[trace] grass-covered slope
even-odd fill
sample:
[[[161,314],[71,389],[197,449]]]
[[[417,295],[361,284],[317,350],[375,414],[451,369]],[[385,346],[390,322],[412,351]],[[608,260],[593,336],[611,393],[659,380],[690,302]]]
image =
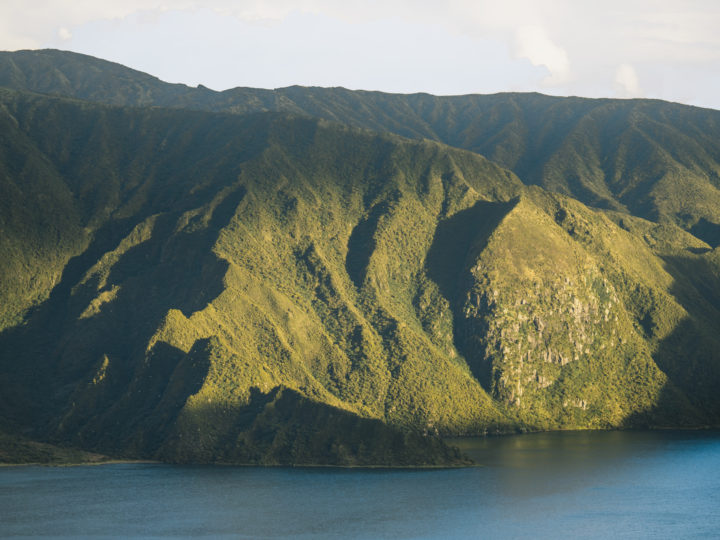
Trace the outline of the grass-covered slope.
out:
[[[9,215],[2,275],[16,281],[3,289],[7,326],[1,336],[4,423],[10,426],[32,425],[41,436],[86,447],[146,456],[161,451],[169,439],[178,455],[204,457],[204,448],[225,448],[236,434],[253,388],[266,395],[279,386],[295,390],[315,403],[416,431],[472,431],[514,423],[489,399],[447,340],[433,340],[422,330],[415,298],[433,285],[423,277],[424,253],[431,242],[434,222],[479,198],[508,199],[522,187],[518,179],[479,156],[430,143],[420,143],[274,114],[244,117],[187,112],[119,109],[6,92],[3,107],[11,141],[25,141],[29,151],[8,150],[15,159],[44,166],[49,173],[34,175],[68,196],[65,207],[43,201],[42,190],[11,170],[3,180],[9,192],[16,188],[16,204],[28,207],[27,215]],[[58,262],[51,266],[44,251],[27,252],[22,273],[12,267],[15,246],[23,246],[25,231],[37,230],[38,242]]]
[[[626,100],[562,98],[533,94],[507,94],[440,97],[426,94],[401,95],[330,88],[291,87],[273,90],[238,88],[221,92],[165,83],[153,77],[116,64],[73,53],[47,50],[0,53],[0,86],[75,97],[120,105],[160,106],[241,113],[272,110],[301,113],[362,128],[391,132],[414,138],[426,138],[476,152],[515,172],[525,183],[539,185],[551,191],[566,194],[592,206],[617,210],[648,219],[673,222],[713,246],[720,244],[720,218],[717,211],[720,201],[720,112],[653,100]]]
[[[516,202],[498,209],[502,217],[490,233],[475,240],[471,248],[477,254],[469,259],[454,299],[459,346],[478,378],[497,400],[511,406],[521,420],[538,427],[603,427],[621,425],[659,425],[715,422],[719,402],[713,386],[700,381],[717,381],[720,374],[717,333],[706,326],[704,306],[674,293],[687,276],[668,264],[641,239],[616,226],[605,216],[564,197],[531,190]],[[698,241],[678,231],[679,243],[668,249],[675,257],[704,259],[685,250]],[[685,340],[683,350],[672,346],[674,335],[693,334],[694,346]],[[685,383],[691,379],[695,381],[692,390]]]
[[[40,464],[45,465],[67,465],[108,463],[111,459],[106,456],[71,448],[61,447],[28,439],[24,437],[0,432],[0,466]]]
[[[416,141],[278,113],[239,115],[160,109],[120,108],[4,90],[0,106],[3,204],[0,244],[2,331],[0,335],[0,429],[113,455],[192,461],[366,465],[462,463],[433,434],[472,434],[498,430],[710,424],[718,422],[720,263],[715,249],[671,223],[660,225],[622,213],[596,211],[564,196],[524,186],[516,176],[478,155],[427,141]]]

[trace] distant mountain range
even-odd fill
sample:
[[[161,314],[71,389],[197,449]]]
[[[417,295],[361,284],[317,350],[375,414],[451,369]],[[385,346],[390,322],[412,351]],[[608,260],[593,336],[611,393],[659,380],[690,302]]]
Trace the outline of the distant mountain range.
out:
[[[528,93],[442,97],[299,87],[271,90],[239,88],[221,92],[172,84],[116,64],[74,53],[50,50],[0,53],[0,420],[1,441],[19,437],[118,456],[189,462],[370,465],[447,465],[465,461],[437,437],[532,430],[643,427],[703,427],[720,422],[720,112],[658,101],[560,98]]]

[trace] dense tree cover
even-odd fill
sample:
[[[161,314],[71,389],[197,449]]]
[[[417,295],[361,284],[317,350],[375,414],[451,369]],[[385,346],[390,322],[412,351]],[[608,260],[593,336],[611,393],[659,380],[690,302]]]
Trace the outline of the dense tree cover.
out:
[[[294,87],[273,91],[238,89],[220,93],[174,85],[111,63],[59,51],[0,53],[0,86],[0,116],[0,431],[115,455],[185,461],[367,465],[461,464],[463,459],[435,437],[521,430],[712,425],[720,414],[720,290],[718,168],[718,112],[653,101],[590,100],[514,94],[444,98]]]

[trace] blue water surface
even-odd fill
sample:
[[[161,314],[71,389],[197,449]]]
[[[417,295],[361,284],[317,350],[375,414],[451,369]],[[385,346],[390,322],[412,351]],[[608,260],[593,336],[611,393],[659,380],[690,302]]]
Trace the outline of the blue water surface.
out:
[[[0,469],[0,537],[37,537],[96,538],[105,536],[147,538],[188,537],[269,538],[720,538],[720,432],[561,432],[453,441],[484,467],[447,470],[352,470],[313,468],[265,468],[122,464],[70,467],[16,467]]]

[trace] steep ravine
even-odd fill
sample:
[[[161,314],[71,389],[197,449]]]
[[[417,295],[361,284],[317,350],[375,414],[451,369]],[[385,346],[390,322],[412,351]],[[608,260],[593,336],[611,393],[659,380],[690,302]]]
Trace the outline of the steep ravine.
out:
[[[537,429],[698,426],[719,422],[720,404],[714,389],[720,378],[717,314],[720,266],[714,249],[669,221],[661,226],[626,214],[594,210],[570,198],[523,185],[519,178],[479,155],[427,141],[414,141],[275,112],[244,116],[186,111],[121,108],[5,91],[0,117],[10,131],[0,142],[6,159],[1,188],[25,211],[3,214],[2,270],[15,284],[1,287],[6,326],[0,334],[0,429],[113,455],[195,462],[364,465],[463,464],[462,458],[443,445],[436,436]],[[46,204],[45,192],[65,194],[62,206]],[[23,279],[13,270],[22,260]]]

